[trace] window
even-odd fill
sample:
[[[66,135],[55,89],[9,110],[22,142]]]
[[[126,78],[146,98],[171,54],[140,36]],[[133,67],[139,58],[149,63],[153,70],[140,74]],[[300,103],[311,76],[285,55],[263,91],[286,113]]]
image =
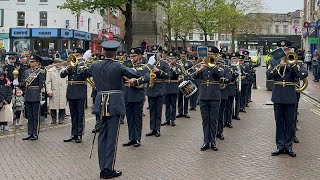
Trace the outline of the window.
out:
[[[221,34],[220,36],[220,40],[225,40],[226,36],[225,38],[225,34]]]
[[[97,29],[100,29],[100,23],[97,23]]]
[[[214,40],[214,36],[210,36],[209,38],[211,42],[212,41]]]
[[[279,33],[279,25],[275,25],[275,33]]]
[[[48,0],[40,0],[40,2],[48,2]]]
[[[283,34],[288,34],[288,25],[283,25]]]
[[[0,9],[0,27],[3,27],[4,25],[4,9]]]
[[[25,26],[25,12],[17,12],[17,26]]]
[[[45,26],[46,28],[47,24],[47,12],[45,11],[40,11],[39,15],[40,13],[40,26]]]
[[[271,28],[267,28],[267,34],[271,34]]]
[[[191,40],[193,40],[193,33],[189,33],[188,39]]]
[[[199,36],[199,40],[204,40],[204,36],[203,33],[200,33]]]
[[[90,32],[91,28],[91,18],[88,18],[88,30],[86,31]]]
[[[18,2],[25,2],[25,0],[18,0]]]
[[[79,25],[80,21],[79,23],[80,19],[80,14],[77,14],[76,19],[77,25],[77,29],[79,29]]]

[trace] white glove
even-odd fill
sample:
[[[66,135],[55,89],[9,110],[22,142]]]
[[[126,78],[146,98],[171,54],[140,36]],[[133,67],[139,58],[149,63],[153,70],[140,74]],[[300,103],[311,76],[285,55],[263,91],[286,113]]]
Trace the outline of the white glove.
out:
[[[40,101],[40,105],[46,104],[45,103],[45,101]]]
[[[15,86],[19,86],[19,83],[17,79],[14,79],[13,82],[14,87]]]
[[[154,65],[156,61],[155,56],[151,56],[149,59],[147,64],[152,65]]]

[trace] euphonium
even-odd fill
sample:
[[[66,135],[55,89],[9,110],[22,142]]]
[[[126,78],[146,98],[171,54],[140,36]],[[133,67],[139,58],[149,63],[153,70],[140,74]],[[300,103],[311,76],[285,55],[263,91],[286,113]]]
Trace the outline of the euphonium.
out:
[[[73,68],[74,67],[78,65],[79,61],[79,60],[74,54],[70,54],[67,60],[67,62],[68,66]]]
[[[298,57],[296,53],[292,52],[288,52],[286,55],[287,56],[282,59],[287,63],[287,64],[292,65],[297,63],[298,61]]]
[[[303,92],[307,87],[308,86],[308,82],[307,78],[303,78],[305,79],[302,79],[303,83],[301,86],[299,82],[301,81],[299,81],[296,85],[296,92],[299,93]]]

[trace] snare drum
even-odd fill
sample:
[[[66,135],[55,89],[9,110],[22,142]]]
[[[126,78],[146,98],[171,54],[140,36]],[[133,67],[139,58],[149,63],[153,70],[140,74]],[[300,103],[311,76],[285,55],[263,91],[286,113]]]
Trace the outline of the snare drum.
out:
[[[189,81],[184,81],[178,86],[180,91],[181,91],[186,98],[188,98],[192,95],[197,91],[197,87],[192,81],[188,80]]]

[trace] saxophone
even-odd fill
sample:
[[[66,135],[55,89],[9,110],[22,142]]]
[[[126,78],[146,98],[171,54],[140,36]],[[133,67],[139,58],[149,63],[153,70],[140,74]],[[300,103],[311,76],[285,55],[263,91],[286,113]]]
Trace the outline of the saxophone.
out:
[[[150,77],[149,84],[149,88],[153,88],[154,87],[155,77],[156,79],[156,74],[152,72],[154,71],[150,70]],[[161,60],[160,58],[159,62],[158,60],[154,67],[157,67]]]

